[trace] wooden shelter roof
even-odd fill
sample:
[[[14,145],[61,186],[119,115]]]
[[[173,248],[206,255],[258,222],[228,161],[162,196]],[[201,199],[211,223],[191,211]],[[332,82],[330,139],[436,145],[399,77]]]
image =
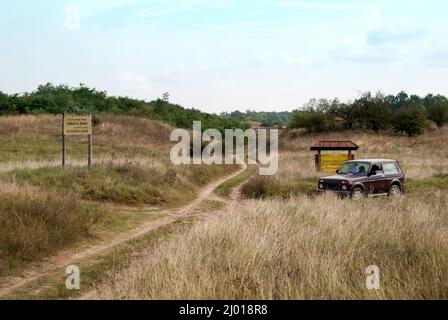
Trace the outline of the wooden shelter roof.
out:
[[[351,141],[320,141],[312,146],[311,146],[310,150],[312,151],[333,150],[358,150],[359,146]]]

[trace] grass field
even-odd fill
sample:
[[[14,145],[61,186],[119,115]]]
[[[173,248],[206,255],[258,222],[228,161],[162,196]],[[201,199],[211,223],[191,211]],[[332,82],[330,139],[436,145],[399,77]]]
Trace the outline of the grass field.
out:
[[[134,261],[128,268],[116,274],[100,287],[100,297],[111,299],[376,299],[448,299],[448,166],[448,148],[444,142],[448,136],[448,130],[444,129],[413,139],[386,134],[377,135],[362,133],[312,136],[284,137],[281,142],[280,169],[275,177],[255,176],[242,188],[247,197],[262,200],[246,200],[226,209],[225,214],[196,225],[191,231],[161,244]],[[357,158],[391,158],[400,161],[408,178],[408,193],[398,199],[386,198],[367,199],[360,201],[342,200],[330,194],[323,197],[313,196],[317,177],[314,169],[313,154],[307,150],[314,141],[329,139],[351,139],[362,146]],[[366,268],[372,265],[378,266],[381,274],[381,289],[369,291],[366,286]]]
[[[87,147],[83,138],[68,137],[68,164],[66,168],[60,167],[60,116],[18,116],[13,117],[0,117],[0,223],[2,231],[0,237],[0,275],[20,270],[22,266],[86,239],[125,230],[153,217],[147,214],[142,216],[138,211],[122,210],[121,206],[132,206],[158,209],[179,207],[192,201],[201,187],[219,177],[233,172],[238,166],[173,166],[169,160],[169,134],[173,128],[162,123],[131,117],[100,116],[98,125],[94,127],[94,165],[90,170],[86,166]]]
[[[305,196],[282,200],[250,201],[241,206],[235,206],[219,219],[212,219],[195,227],[192,231],[146,252],[143,258],[138,259],[127,269],[115,275],[101,290],[103,298],[138,299],[444,299],[448,298],[448,284],[447,280],[448,264],[447,242],[448,214],[445,208],[448,203],[447,193],[438,192],[431,199],[421,194],[415,199],[404,197],[400,199],[372,199],[360,202],[342,201],[334,197],[311,199]],[[381,290],[366,290],[366,278],[365,269],[371,265],[379,266],[381,273]]]
[[[101,214],[97,207],[81,202],[78,196],[74,193],[70,192],[64,195],[28,186],[9,183],[0,183],[1,190],[0,195],[0,223],[2,231],[0,235],[0,274],[9,269],[14,269],[24,260],[31,260],[43,257],[68,244],[79,239],[90,235],[90,227],[97,222]]]
[[[448,299],[448,148],[445,142],[448,137],[448,128],[443,128],[415,138],[407,138],[388,133],[372,134],[359,132],[312,135],[288,132],[281,137],[279,171],[275,176],[261,177],[252,166],[216,188],[217,197],[206,198],[198,207],[198,216],[185,216],[175,223],[168,224],[114,248],[107,254],[82,261],[86,286],[97,289],[97,297],[108,299]],[[157,122],[129,117],[100,117],[94,132],[94,165],[90,170],[85,167],[86,147],[84,139],[70,138],[68,154],[70,161],[65,169],[59,167],[60,155],[59,118],[50,116],[0,117],[0,265],[0,276],[19,275],[31,264],[81,244],[90,245],[98,240],[105,241],[148,222],[169,216],[170,210],[191,203],[203,186],[235,171],[237,166],[174,166],[170,164],[168,135],[172,128]],[[407,174],[406,194],[399,198],[377,198],[358,201],[342,200],[330,194],[318,198],[314,193],[319,175],[314,169],[314,156],[309,147],[314,141],[327,140],[352,140],[361,146],[356,158],[390,158],[398,160]],[[48,275],[15,292],[12,297],[69,298],[74,294],[64,289],[64,274]],[[380,290],[367,290],[365,269],[372,265],[378,266],[381,273]],[[241,183],[244,199],[232,199],[231,194]]]

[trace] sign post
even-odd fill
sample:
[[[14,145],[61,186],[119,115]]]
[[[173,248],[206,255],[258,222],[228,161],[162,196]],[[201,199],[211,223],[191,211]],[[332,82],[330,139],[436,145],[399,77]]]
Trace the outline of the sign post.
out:
[[[66,142],[65,140],[66,136],[88,136],[88,166],[91,167],[92,163],[92,115],[66,115],[64,112],[62,119],[63,119],[62,124],[62,166],[65,166],[66,158]]]
[[[65,129],[65,113],[63,114],[62,127],[62,161],[62,165],[64,168],[65,164],[66,152],[65,135],[64,133]]]
[[[92,135],[91,133],[88,137],[88,167],[90,168],[92,164]]]

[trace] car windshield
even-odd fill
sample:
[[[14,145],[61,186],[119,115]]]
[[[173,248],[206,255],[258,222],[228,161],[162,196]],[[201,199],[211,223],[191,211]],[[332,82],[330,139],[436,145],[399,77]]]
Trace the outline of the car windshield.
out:
[[[363,162],[347,162],[339,169],[339,173],[341,174],[352,175],[363,175],[367,173],[369,167],[369,163]]]

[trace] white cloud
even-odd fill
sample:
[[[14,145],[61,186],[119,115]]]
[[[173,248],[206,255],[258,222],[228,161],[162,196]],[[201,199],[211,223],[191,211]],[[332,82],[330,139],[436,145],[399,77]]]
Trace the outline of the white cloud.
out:
[[[363,20],[358,22],[359,27],[354,29],[343,37],[337,40],[329,50],[329,57],[337,61],[344,61],[362,64],[373,64],[390,62],[399,63],[408,63],[411,61],[418,61],[421,57],[421,47],[423,47],[426,40],[427,31],[422,27],[421,22],[417,17],[405,15],[405,12],[398,12],[394,10],[390,2],[384,1],[378,1],[373,4],[371,4],[364,8],[365,16]]]

